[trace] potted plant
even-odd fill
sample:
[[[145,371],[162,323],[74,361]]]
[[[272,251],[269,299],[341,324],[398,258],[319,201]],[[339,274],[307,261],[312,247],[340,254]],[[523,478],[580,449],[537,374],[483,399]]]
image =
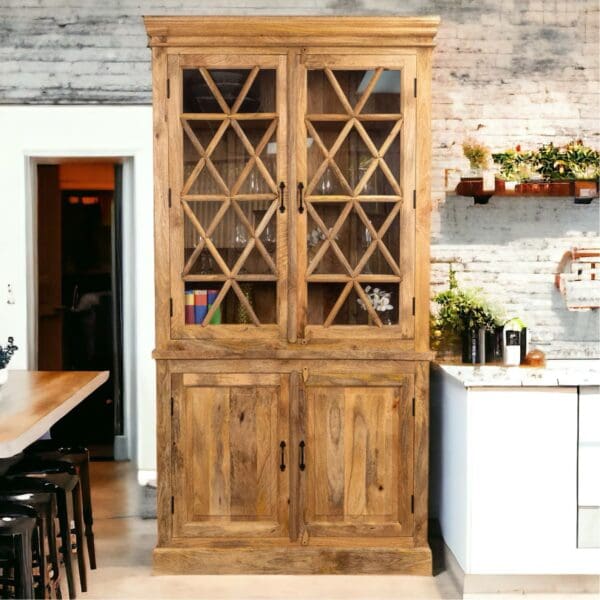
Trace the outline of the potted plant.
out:
[[[573,180],[573,193],[577,199],[590,199],[598,195],[598,180],[600,177],[600,152],[584,145],[582,140],[575,140],[566,145],[564,162]]]
[[[502,317],[499,310],[491,305],[483,296],[480,289],[459,289],[455,272],[451,267],[449,277],[449,289],[439,293],[434,297],[434,301],[438,306],[433,325],[434,337],[453,336],[460,336],[462,343],[462,360],[466,363],[485,363],[486,336],[496,335],[502,324]]]
[[[6,383],[8,376],[8,372],[7,367],[14,353],[18,348],[14,343],[14,337],[8,337],[8,344],[4,347],[0,345],[0,386]]]
[[[462,144],[463,154],[469,160],[470,170],[468,176],[462,177],[457,187],[457,193],[463,195],[479,195],[483,194],[483,170],[488,166],[490,154],[490,150],[484,145],[471,138],[467,138]]]
[[[517,185],[526,174],[527,162],[529,159],[529,153],[522,152],[520,145],[516,145],[515,149],[511,148],[503,152],[492,154],[493,162],[499,166],[499,173],[495,180],[495,190],[499,192],[508,191],[515,191]]]

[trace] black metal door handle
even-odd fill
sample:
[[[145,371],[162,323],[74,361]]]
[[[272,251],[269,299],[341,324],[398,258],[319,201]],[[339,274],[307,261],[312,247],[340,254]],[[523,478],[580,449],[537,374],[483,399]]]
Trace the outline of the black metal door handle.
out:
[[[286,212],[285,211],[284,196],[285,187],[286,187],[284,182],[282,180],[279,185],[279,196],[280,202],[279,211],[282,213]]]
[[[297,193],[298,211],[301,215],[304,211],[303,202],[303,195],[304,185],[301,181],[297,186]]]
[[[305,443],[306,442],[302,441],[299,443],[300,453],[300,460],[299,467],[301,471],[304,471],[306,466],[304,460],[304,453]]]
[[[280,443],[281,455],[281,460],[280,469],[282,472],[285,471],[286,467],[285,462],[285,451],[286,445],[285,441],[281,441]]]

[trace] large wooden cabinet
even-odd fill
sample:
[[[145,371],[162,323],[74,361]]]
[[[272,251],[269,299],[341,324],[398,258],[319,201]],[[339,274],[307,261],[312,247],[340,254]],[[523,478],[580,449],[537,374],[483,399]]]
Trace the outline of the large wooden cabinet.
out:
[[[145,19],[153,58],[155,205],[156,324],[159,538],[153,561],[157,572],[202,573],[431,573],[431,555],[427,541],[429,317],[430,109],[431,54],[438,18],[277,18],[149,17]]]

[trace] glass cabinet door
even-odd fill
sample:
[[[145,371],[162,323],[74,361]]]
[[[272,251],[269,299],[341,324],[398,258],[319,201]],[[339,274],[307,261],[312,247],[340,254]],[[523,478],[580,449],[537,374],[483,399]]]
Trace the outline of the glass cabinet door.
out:
[[[281,276],[286,225],[285,98],[281,91],[285,83],[285,58],[278,56],[244,56],[237,57],[180,55],[171,57],[169,65],[170,98],[168,111],[170,180],[174,185],[171,209],[171,285],[173,308],[171,327],[173,338],[243,336],[246,332],[254,337],[276,337],[285,329],[284,280]]]
[[[302,293],[300,328],[310,338],[351,335],[412,338],[414,330],[413,304],[414,286],[413,272],[415,228],[413,201],[415,186],[414,140],[415,136],[414,57],[309,56],[305,58],[303,76],[303,118],[300,124],[299,146],[298,193],[303,195],[303,212],[298,217],[298,238],[306,240],[304,254],[298,258]]]

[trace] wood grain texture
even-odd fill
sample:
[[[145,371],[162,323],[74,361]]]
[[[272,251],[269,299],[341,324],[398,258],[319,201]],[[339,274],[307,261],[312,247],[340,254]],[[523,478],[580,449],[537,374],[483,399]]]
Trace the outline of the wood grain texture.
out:
[[[352,547],[286,546],[281,547],[263,548],[252,546],[232,547],[224,549],[197,546],[186,548],[155,548],[153,556],[153,573],[158,574],[357,574],[403,574],[431,576],[432,572],[431,551],[428,546],[409,548],[382,545],[381,547],[358,546]]]
[[[419,351],[429,351],[430,249],[430,228],[432,204],[431,199],[431,73],[432,54],[431,50],[419,49],[417,56],[417,78],[418,84],[417,111],[416,164],[417,198],[416,233],[415,280],[416,298],[415,331],[415,349]]]
[[[154,554],[155,572],[216,573],[431,573],[431,554],[427,545],[428,365],[433,356],[428,344],[430,109],[431,48],[438,18],[281,18],[146,18],[153,53],[155,97],[155,206],[157,269],[158,448],[168,446],[159,457],[159,545]],[[221,285],[220,300],[227,293],[238,298],[252,321],[248,324],[208,325],[214,306],[202,325],[183,325],[183,285]],[[397,290],[399,324],[386,327],[368,301],[369,325],[344,326],[337,323],[346,303],[366,298],[363,285],[384,284]],[[238,282],[255,281],[240,269],[253,252],[267,265],[255,282],[277,287],[276,319],[262,324],[259,303],[249,303]],[[285,183],[285,212],[277,211],[277,257],[270,255],[260,238],[277,200],[255,224],[242,209],[242,202],[272,202],[280,182]],[[195,69],[216,100],[211,113],[183,113],[182,68]],[[218,255],[217,228],[229,213],[253,234],[234,262]],[[239,113],[265,68],[276,69],[276,100],[261,113]],[[227,161],[215,151],[228,131],[236,135],[228,158],[240,150],[249,158],[233,182],[219,173]],[[213,75],[215,69],[246,69],[250,77],[240,84],[241,94],[229,104]],[[386,69],[401,71],[401,94],[389,103],[371,102]],[[343,147],[351,133],[369,160],[358,177],[350,177],[351,164]],[[309,303],[308,286],[337,285],[343,296]],[[341,181],[337,195],[323,195],[317,184],[327,168]],[[326,240],[309,259],[307,247],[307,226],[322,228]],[[249,195],[243,181],[254,168],[265,178],[267,190]],[[198,273],[192,267],[206,249],[223,273]],[[266,169],[263,152],[271,138],[278,143],[276,172]],[[192,180],[203,171],[215,180],[215,195],[194,188]],[[386,190],[360,195],[375,172],[385,181]],[[347,73],[374,72],[359,94]],[[202,215],[209,202],[222,203],[216,219],[209,223]],[[356,222],[350,225],[351,245],[338,239],[351,213]],[[364,268],[372,258],[388,265],[380,275]],[[357,240],[363,227],[372,237],[360,255]],[[304,184],[305,211],[298,211],[297,183]],[[251,134],[266,119],[271,122],[263,136]],[[333,257],[341,271],[318,268]],[[332,219],[323,212],[336,203],[341,207]],[[398,163],[387,158],[398,142]],[[381,202],[394,207],[384,214],[376,212]],[[203,127],[213,132],[212,141],[200,136]],[[183,139],[196,156],[184,156]],[[170,211],[165,200],[170,187],[173,201]],[[170,98],[161,88],[169,77]],[[313,140],[312,153],[307,153],[307,137]],[[183,160],[190,162],[184,182]],[[173,318],[169,318],[169,298],[173,300]]]
[[[10,370],[7,383],[2,386],[0,405],[0,458],[9,458],[21,452],[24,448],[38,439],[45,433],[60,419],[81,402],[108,379],[109,371],[30,371]]]
[[[157,401],[156,405],[157,425],[157,438],[160,442],[157,446],[157,506],[158,546],[166,546],[172,536],[171,499],[172,482],[171,478],[173,473],[172,456],[171,387],[171,375],[166,361],[157,361]]]
[[[169,249],[170,227],[166,226],[169,222],[168,196],[170,173],[168,168],[169,162],[169,148],[167,124],[167,55],[163,49],[157,48],[152,50],[153,130],[154,205],[155,299],[155,313],[156,343],[159,347],[165,344],[170,337],[169,314],[170,281],[169,272]]]
[[[329,45],[333,37],[341,44],[348,44],[350,39],[352,46],[373,46],[374,40],[379,40],[380,45],[401,46],[432,45],[440,21],[439,17],[299,17],[246,17],[145,17],[144,21],[149,38],[149,46],[160,45],[180,46],[225,45],[227,39],[237,39],[240,44],[263,46],[276,45]]]
[[[176,487],[180,490],[177,499],[174,536],[287,536],[282,517],[279,486],[279,453],[280,434],[285,433],[287,416],[280,410],[281,385],[252,385],[246,374],[232,375],[222,381],[208,378],[211,385],[184,385],[190,382],[189,374],[181,377],[184,384],[180,389],[177,401],[178,415],[174,439],[180,459],[175,466]]]
[[[412,536],[412,516],[410,512],[410,498],[412,491],[412,482],[408,476],[413,454],[411,430],[412,378],[404,376],[393,386],[384,384],[375,387],[367,385],[368,377],[357,375],[351,383],[347,377],[321,377],[309,375],[307,386],[306,426],[307,430],[307,486],[306,527],[310,536]]]

